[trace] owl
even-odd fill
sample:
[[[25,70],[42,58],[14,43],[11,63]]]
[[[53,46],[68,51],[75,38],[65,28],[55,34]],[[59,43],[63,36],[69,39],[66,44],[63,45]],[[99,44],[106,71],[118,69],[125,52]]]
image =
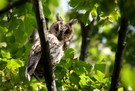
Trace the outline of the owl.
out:
[[[66,23],[63,22],[62,18],[61,18],[57,15],[56,17],[57,21],[53,23],[50,27],[48,32],[48,36],[46,37],[48,37],[50,53],[50,57],[52,62],[51,62],[53,66],[53,70],[55,67],[60,61],[64,54],[65,49],[69,46],[70,42],[73,37],[74,33],[73,30],[72,25],[78,21],[75,19],[73,19]],[[40,40],[38,35],[37,32],[36,32],[34,36],[34,42],[28,58],[28,63],[27,61],[25,75],[28,80],[31,80],[32,75],[33,76],[37,79],[38,79],[42,78],[44,73],[45,73],[44,68],[44,64],[42,59],[41,58],[41,49]]]

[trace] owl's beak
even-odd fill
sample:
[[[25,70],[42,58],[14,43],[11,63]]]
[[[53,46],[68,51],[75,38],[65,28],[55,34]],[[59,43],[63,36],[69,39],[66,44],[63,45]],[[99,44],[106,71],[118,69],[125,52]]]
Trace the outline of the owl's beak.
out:
[[[58,30],[56,34],[57,38],[60,40],[62,40],[62,34],[63,36],[62,31],[62,26],[60,21],[58,25]]]
[[[58,37],[60,35],[60,31],[57,31],[56,36]]]
[[[62,31],[60,31],[57,33],[57,37],[59,41],[63,40],[64,36]]]
[[[58,25],[58,30],[56,34],[57,38],[60,34],[60,25]]]

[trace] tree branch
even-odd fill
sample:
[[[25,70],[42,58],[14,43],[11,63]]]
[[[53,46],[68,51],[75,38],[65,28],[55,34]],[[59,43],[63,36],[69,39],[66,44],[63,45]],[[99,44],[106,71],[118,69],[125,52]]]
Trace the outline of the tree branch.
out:
[[[33,6],[35,13],[37,21],[38,27],[38,31],[40,39],[41,44],[41,48],[42,52],[41,60],[44,64],[45,75],[44,73],[44,75],[46,83],[48,90],[49,91],[56,91],[56,86],[54,78],[54,73],[52,67],[52,65],[50,57],[49,43],[48,42],[47,35],[48,33],[46,27],[46,23],[43,11],[42,2],[42,0],[32,0]]]
[[[84,23],[81,22],[80,24],[81,24],[82,35],[82,39],[81,50],[80,58],[79,59],[83,61],[87,61],[86,60],[88,56],[88,51],[90,43],[90,39],[93,29],[95,19],[94,18],[92,22],[91,20],[91,23],[86,26],[85,27]]]
[[[123,60],[122,59],[124,53],[124,49],[126,45],[126,36],[127,32],[128,28],[127,30],[128,26],[128,22],[127,18],[122,15],[121,20],[120,30],[118,34],[118,44],[116,53],[115,57],[114,70],[112,75],[111,84],[110,91],[117,91],[118,89],[118,85],[120,72],[122,67]]]
[[[26,3],[27,2],[29,1],[27,0],[19,0],[14,3],[9,4],[7,7],[1,10],[0,9],[0,14],[2,14],[6,12],[15,7],[21,6],[22,5]]]

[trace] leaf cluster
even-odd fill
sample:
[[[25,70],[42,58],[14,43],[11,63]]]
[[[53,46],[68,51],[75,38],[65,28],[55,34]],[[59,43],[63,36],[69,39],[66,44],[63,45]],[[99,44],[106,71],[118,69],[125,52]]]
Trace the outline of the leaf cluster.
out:
[[[88,62],[84,62],[79,60],[75,58],[74,58],[73,54],[74,56],[74,50],[72,49],[67,49],[65,53],[65,57],[61,60],[60,64],[56,67],[56,72],[55,70],[56,76],[56,78],[58,90],[71,91],[93,91],[95,89],[101,90],[102,89],[108,89],[110,85],[110,78],[106,76],[105,77],[104,71],[105,73],[106,63],[104,62],[99,62],[94,65],[89,64]]]
[[[134,42],[135,32],[134,34],[135,28],[134,29],[135,21],[134,17],[135,9],[134,0],[123,0],[126,2],[122,2],[122,0],[70,0],[69,3],[72,9],[70,11],[69,16],[72,18],[78,18],[79,22],[84,23],[85,26],[91,22],[92,18],[96,18],[96,21],[91,38],[91,42],[90,44],[88,62],[84,62],[75,57],[75,51],[79,51],[79,47],[74,49],[70,48],[65,51],[65,55],[58,66],[57,66],[55,71],[57,87],[58,91],[94,91],[92,90],[99,91],[108,91],[110,86],[110,80],[112,69],[115,51],[116,51],[117,35],[119,28],[119,19],[122,14],[128,17],[130,26],[127,37],[127,45],[124,56],[125,64],[122,70],[121,75],[121,80],[120,84],[119,91],[123,91],[123,88],[126,88],[128,91],[129,85],[135,91],[134,74],[134,62],[135,56],[132,54],[135,54]],[[0,90],[4,91],[9,90],[16,90],[22,91],[26,90],[29,91],[36,90],[41,90],[47,91],[46,87],[44,87],[44,81],[41,80],[40,82],[33,78],[30,82],[26,80],[24,75],[25,69],[25,65],[32,45],[29,43],[29,38],[33,31],[37,27],[36,22],[31,3],[26,3],[18,8],[14,8],[0,16]],[[45,16],[50,19],[55,18],[50,15],[54,12],[54,7],[56,8],[59,4],[59,0],[43,0]],[[8,0],[0,0],[0,9],[4,8],[9,3]],[[79,46],[80,41],[80,29],[74,32],[78,38],[75,39],[79,41],[73,44]],[[79,27],[79,25],[76,26]]]

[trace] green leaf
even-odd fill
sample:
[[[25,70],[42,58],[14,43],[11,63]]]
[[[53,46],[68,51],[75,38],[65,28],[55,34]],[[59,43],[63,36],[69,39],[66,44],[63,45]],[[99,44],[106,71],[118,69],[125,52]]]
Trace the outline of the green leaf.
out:
[[[64,77],[65,75],[66,77],[66,72],[67,70],[62,67],[58,66],[57,65],[55,72],[56,75],[56,79],[58,79],[58,82],[61,82]]]
[[[13,17],[9,22],[9,31],[17,29],[19,25],[18,19],[15,17]]]
[[[22,55],[22,58],[25,52],[25,48],[23,47],[19,48],[18,47],[18,51],[17,49],[15,56],[16,54],[16,57],[21,57]]]
[[[91,12],[92,16],[95,17],[98,15],[97,12],[97,11],[94,7]]]
[[[2,70],[6,67],[7,63],[7,62],[0,60],[0,70]]]
[[[6,27],[1,27],[0,25],[0,31],[1,33],[5,33],[9,31],[8,30]]]
[[[94,67],[95,70],[98,70],[104,73],[106,69],[106,62],[97,62]]]
[[[0,0],[0,10],[4,9],[8,4],[8,0]]]
[[[133,91],[135,90],[135,72],[134,68],[132,68],[128,65],[124,65],[124,66],[121,72],[121,78],[122,82],[126,87],[127,89],[130,85],[131,89],[133,89]]]
[[[44,3],[43,6],[44,13],[47,18],[49,18],[51,13],[50,9],[49,9],[47,4]],[[55,1],[56,0],[54,0],[54,1]]]
[[[82,14],[82,16],[81,21],[85,24],[89,23],[90,19],[89,21],[89,16],[90,12],[88,11],[84,14]]]
[[[59,4],[59,0],[49,0],[51,4],[52,4],[57,7]]]
[[[93,9],[95,2],[96,4],[95,0],[70,0],[69,4],[72,8],[73,6],[73,9],[78,10],[86,10],[91,11],[92,7]]]
[[[73,7],[77,7],[77,6],[81,0],[70,0],[69,3],[70,6]]]
[[[34,16],[30,14],[26,14],[23,22],[24,22],[24,24],[25,32],[30,36],[32,33],[34,29],[35,27],[36,29],[36,21]]]
[[[6,41],[6,37],[4,33],[0,33],[0,42],[5,42]]]
[[[100,0],[100,7],[97,7],[101,10],[100,11],[104,12],[105,15],[109,15],[114,9],[115,11],[116,4],[114,0],[108,0],[110,1],[106,0]]]
[[[89,84],[87,83],[92,81],[90,77],[84,74],[83,74],[81,75],[80,76],[81,80],[80,81],[80,85],[82,86],[87,85]]]
[[[32,47],[32,45],[31,44],[27,44],[26,46],[25,44],[25,48],[24,59],[27,60],[28,58],[28,56]]]
[[[20,16],[24,16],[26,14],[33,14],[33,10],[32,5],[31,3],[26,3],[20,6],[19,7],[19,8],[14,9],[14,10],[13,14],[16,15],[17,14],[20,18]]]
[[[80,78],[79,75],[73,72],[69,77],[71,83],[78,85],[79,85]]]
[[[25,31],[25,29],[24,22],[22,20],[18,20],[19,24],[18,28],[14,30],[14,34],[16,41],[17,44],[18,42],[19,46],[20,47],[24,46],[25,43],[26,45],[28,36]]]
[[[5,27],[1,27],[0,25],[0,42],[5,42],[6,40],[6,34],[8,31],[9,30]]]
[[[134,7],[135,9],[134,0],[130,0],[130,2],[128,1],[120,1],[119,3],[119,7],[121,15],[123,15],[129,19],[127,20],[129,20],[131,25],[135,26],[135,23],[134,18],[135,20],[134,15],[135,10]]]
[[[7,41],[8,44],[13,43],[11,44],[15,43],[15,36],[13,35],[13,31],[10,31],[12,32],[8,32],[6,35]]]
[[[105,75],[105,74],[98,70],[95,70],[95,74],[93,76],[96,80],[100,82],[104,79]]]
[[[64,52],[66,58],[74,58],[74,49],[70,48],[68,49]]]
[[[11,76],[11,83],[13,84],[21,82],[20,81],[19,77],[18,72],[16,72],[12,70],[12,74],[10,74]]]
[[[10,59],[12,60],[7,60],[7,68],[11,70],[13,70],[17,69],[25,64],[20,60],[18,59],[14,60],[16,59]]]
[[[119,87],[118,90],[119,91],[124,91],[124,88],[123,87]]]
[[[71,58],[66,58],[66,60],[64,60],[62,59],[58,66],[65,68],[67,71],[72,65],[72,60],[69,59]]]
[[[19,66],[19,76],[21,81],[28,83],[28,82],[25,76],[25,68],[26,70],[25,66],[21,66],[20,68]]]
[[[9,58],[7,59],[11,58],[10,52],[8,52],[1,50],[1,54],[3,58]]]
[[[89,74],[91,70],[92,66],[92,65],[89,64],[89,63],[81,61],[77,61],[74,65],[73,69],[75,73],[79,74],[77,75],[84,74]]]

